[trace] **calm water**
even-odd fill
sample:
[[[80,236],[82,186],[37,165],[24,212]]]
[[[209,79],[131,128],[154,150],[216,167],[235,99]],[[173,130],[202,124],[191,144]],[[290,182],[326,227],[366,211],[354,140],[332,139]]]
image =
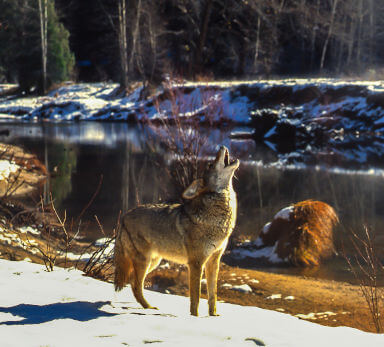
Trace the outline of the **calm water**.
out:
[[[61,211],[66,210],[69,218],[77,218],[94,197],[93,201],[81,217],[83,234],[89,239],[96,239],[102,236],[94,216],[98,217],[106,233],[111,233],[120,212],[135,206],[138,200],[143,203],[177,198],[166,169],[172,161],[172,155],[164,150],[155,130],[121,123],[90,123],[46,124],[1,124],[0,129],[10,129],[10,135],[0,140],[24,146],[28,150],[34,152],[48,167],[52,175],[45,187],[45,192],[51,191],[57,208]],[[204,148],[204,154],[208,156],[214,154],[217,144],[225,144],[242,163],[234,183],[238,194],[239,206],[238,222],[232,240],[255,239],[264,224],[268,222],[279,209],[291,203],[310,198],[325,201],[337,210],[342,224],[336,230],[337,246],[347,241],[350,230],[361,231],[364,224],[369,226],[376,234],[376,242],[384,247],[384,177],[376,175],[348,174],[333,173],[329,170],[305,169],[282,169],[257,165],[257,161],[274,162],[278,155],[251,141],[231,141],[229,136],[232,130],[214,130],[202,129],[203,136],[207,138]],[[285,272],[294,274],[303,273],[307,275],[335,279],[351,279],[344,263],[337,259],[315,270],[279,269],[268,269],[272,271]]]

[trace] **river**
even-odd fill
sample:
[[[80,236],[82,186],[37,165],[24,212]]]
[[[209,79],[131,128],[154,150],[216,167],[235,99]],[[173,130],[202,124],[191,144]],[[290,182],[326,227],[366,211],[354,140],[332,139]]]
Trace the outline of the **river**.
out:
[[[168,174],[168,167],[173,162],[174,154],[167,151],[164,145],[164,133],[159,136],[162,130],[124,123],[75,122],[61,123],[40,122],[36,123],[2,123],[0,129],[9,129],[9,135],[0,137],[0,141],[19,145],[36,154],[52,173],[41,193],[47,200],[51,191],[57,209],[62,213],[66,209],[68,218],[76,218],[81,215],[81,234],[90,241],[103,236],[95,215],[102,226],[104,233],[111,234],[120,212],[135,206],[138,202],[143,203],[177,199],[177,190],[172,185],[172,178]],[[232,243],[245,240],[254,240],[265,223],[269,222],[280,209],[294,202],[309,199],[322,200],[336,209],[341,222],[335,231],[337,249],[342,249],[342,244],[347,245],[351,231],[361,232],[366,224],[376,237],[375,241],[383,250],[384,240],[384,180],[381,171],[346,171],[324,165],[309,167],[283,167],[278,164],[278,155],[272,150],[251,140],[231,140],[231,133],[247,130],[242,128],[236,129],[216,129],[200,128],[200,134],[205,140],[202,153],[206,159],[213,155],[218,144],[224,144],[230,148],[231,154],[239,158],[241,162],[234,184],[239,199],[238,222],[232,237]],[[351,276],[344,261],[339,257],[318,268],[307,270],[287,268],[268,269],[272,271],[313,276],[339,280],[350,280]],[[259,268],[256,262],[253,267]]]

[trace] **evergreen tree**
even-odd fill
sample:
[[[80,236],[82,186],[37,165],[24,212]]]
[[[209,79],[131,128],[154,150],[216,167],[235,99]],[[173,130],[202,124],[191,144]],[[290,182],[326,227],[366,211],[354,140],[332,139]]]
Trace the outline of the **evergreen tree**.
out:
[[[72,77],[73,70],[75,62],[74,57],[70,50],[69,43],[69,33],[59,21],[59,19],[56,13],[53,1],[49,1],[48,4],[48,68],[47,66],[48,74],[48,82],[58,82],[67,80]]]
[[[21,90],[28,93],[35,89],[42,91],[42,77],[41,46],[40,25],[38,7],[38,2],[35,0],[1,0],[0,5],[0,64],[8,81],[15,82],[19,84]],[[59,82],[70,78],[74,65],[74,59],[69,47],[69,33],[60,22],[56,13],[53,0],[48,0],[48,55],[47,59],[48,75],[48,85],[55,82]]]

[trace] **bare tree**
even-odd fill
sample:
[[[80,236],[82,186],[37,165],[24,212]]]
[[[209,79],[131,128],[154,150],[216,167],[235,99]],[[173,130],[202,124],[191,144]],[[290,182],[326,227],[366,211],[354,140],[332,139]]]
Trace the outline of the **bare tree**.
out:
[[[324,68],[324,63],[327,50],[330,39],[333,33],[335,19],[338,2],[338,0],[331,0],[332,2],[331,16],[328,31],[328,33],[323,46],[320,63],[320,70],[322,71]]]
[[[128,56],[127,33],[127,11],[126,0],[118,0],[118,9],[119,29],[118,33],[119,45],[120,58],[121,70],[122,75],[121,82],[124,89],[128,88],[128,76],[129,72],[128,61]]]
[[[47,63],[48,41],[48,34],[47,30],[48,24],[48,0],[38,0],[39,9],[40,27],[41,44],[42,62],[42,89],[45,94],[46,89],[47,77]]]
[[[213,6],[213,0],[206,0],[203,5],[202,10],[199,16],[201,18],[199,31],[199,35],[195,51],[194,58],[191,62],[194,62],[190,66],[190,75],[194,75],[201,72],[202,67],[203,55],[204,45],[205,47],[209,26],[209,21],[211,14]]]

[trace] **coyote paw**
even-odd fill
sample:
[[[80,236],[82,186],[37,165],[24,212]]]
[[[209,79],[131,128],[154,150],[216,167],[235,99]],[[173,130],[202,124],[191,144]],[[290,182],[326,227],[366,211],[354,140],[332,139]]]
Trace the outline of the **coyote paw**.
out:
[[[149,306],[145,308],[147,309],[151,309],[158,310],[158,307],[156,307],[149,305]]]

